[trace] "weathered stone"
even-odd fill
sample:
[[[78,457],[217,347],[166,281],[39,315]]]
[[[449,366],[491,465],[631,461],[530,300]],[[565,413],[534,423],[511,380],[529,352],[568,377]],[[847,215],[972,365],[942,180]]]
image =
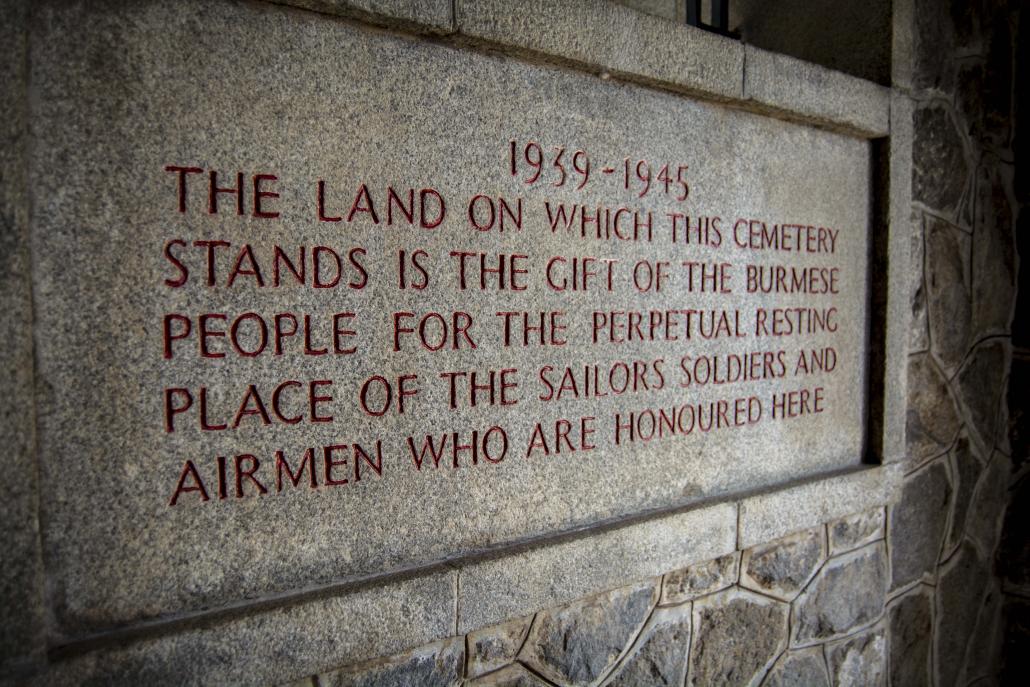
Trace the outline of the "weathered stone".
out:
[[[741,585],[776,597],[786,601],[792,600],[816,572],[826,555],[826,536],[823,527],[798,533],[785,538],[749,549],[743,553]]]
[[[918,463],[942,452],[951,444],[958,430],[959,421],[947,382],[929,355],[921,354],[910,357],[908,372],[909,398],[906,420],[906,435],[908,446],[908,455],[913,462]]]
[[[914,43],[913,86],[922,89],[933,89],[948,92],[954,87],[954,66],[952,58],[952,51],[955,43],[954,25],[944,3],[934,0],[915,0],[914,19]]]
[[[974,630],[990,571],[975,548],[966,541],[941,572],[936,597],[936,647],[937,677],[942,687],[950,687],[958,683],[965,660],[968,644]]]
[[[887,683],[887,643],[882,627],[826,646],[826,655],[832,683],[836,687],[884,687]]]
[[[544,677],[560,684],[587,685],[603,676],[623,653],[629,643],[642,627],[657,599],[657,586],[651,581],[585,599],[565,607],[541,612],[536,617],[520,658]]]
[[[1001,177],[996,164],[981,167],[976,184],[977,201],[974,218],[972,251],[973,323],[975,337],[978,341],[989,334],[1009,334],[1015,298],[1016,268],[1012,209]]]
[[[314,681],[314,677],[307,677],[288,683],[284,683],[278,687],[317,687]]]
[[[527,636],[533,617],[527,617],[472,632],[467,635],[468,654],[467,659],[467,676],[471,678],[496,670],[514,661]]]
[[[909,352],[914,353],[928,350],[930,346],[926,288],[924,281],[924,221],[921,214],[915,213],[912,222],[912,231],[910,239],[911,291],[911,318],[909,338]]]
[[[932,593],[926,586],[921,586],[893,601],[889,609],[889,632],[891,685],[920,687],[930,685],[930,658],[933,634],[932,619]]]
[[[941,551],[948,513],[948,507],[952,500],[952,491],[944,461],[938,460],[907,477],[904,484],[900,501],[889,508],[889,541],[903,544],[891,546],[891,589],[897,589],[924,577],[932,577]]]
[[[453,7],[451,0],[272,0],[281,4],[292,5],[321,12],[349,17],[372,23],[426,31],[430,33],[449,33],[454,30]]]
[[[733,553],[680,569],[666,574],[664,578],[662,597],[662,604],[677,604],[721,590],[734,584],[738,577],[739,554]]]
[[[605,682],[608,687],[633,687],[637,685],[650,685],[662,687],[683,687],[691,630],[691,608],[688,603],[677,607],[656,609],[648,623],[610,681]]]
[[[408,653],[346,668],[337,672],[325,673],[318,676],[318,684],[322,687],[408,687],[413,684],[428,687],[449,687],[460,684],[464,668],[464,640],[460,637],[419,648]]]
[[[883,543],[879,542],[829,560],[793,605],[792,614],[792,644],[802,644],[841,636],[874,620],[883,613],[887,581],[886,560]]]
[[[857,548],[884,536],[885,512],[883,508],[877,508],[849,516],[838,520],[828,525],[830,555],[834,555]]]
[[[550,683],[544,681],[532,673],[523,666],[517,663],[508,666],[500,670],[464,683],[466,687],[550,687]]]
[[[913,167],[913,182],[912,189],[913,199],[941,212],[948,213],[954,212],[965,189],[969,168],[961,138],[947,109],[939,104],[930,103],[917,106],[914,112]]]
[[[930,330],[931,349],[941,365],[945,375],[950,376],[957,369],[967,352],[970,343],[971,309],[969,263],[970,237],[958,228],[940,219],[928,217],[926,228],[926,278],[928,318]]]
[[[952,508],[952,516],[947,539],[946,548],[949,552],[958,544],[965,532],[965,525],[970,502],[983,467],[978,459],[974,454],[968,438],[963,434],[959,438],[949,455],[953,477],[955,493],[954,504]]]
[[[975,630],[969,644],[966,666],[962,683],[971,684],[981,679],[987,678],[989,683],[996,678],[1003,661],[1001,653],[1003,638],[1000,633],[1002,625],[1002,611],[1003,597],[999,583],[991,578],[981,606]]]
[[[994,447],[1001,421],[1001,401],[1004,391],[1004,380],[1010,355],[1006,341],[999,339],[990,339],[975,348],[961,369],[956,379],[956,386],[961,399],[968,410],[971,421],[971,438],[978,442],[978,448],[986,454]]]
[[[788,607],[769,598],[738,590],[728,590],[694,602],[694,635],[691,649],[687,686],[721,685],[750,685],[757,681],[786,644]]]
[[[823,652],[821,647],[811,647],[811,648],[785,652],[771,669],[768,675],[762,683],[762,687],[829,687],[829,684]]]
[[[1007,491],[1009,484],[1009,463],[1006,457],[999,452],[995,452],[990,458],[976,487],[969,510],[966,526],[967,533],[980,547],[981,551],[989,558],[993,558],[1000,534],[1001,519],[1009,500]]]

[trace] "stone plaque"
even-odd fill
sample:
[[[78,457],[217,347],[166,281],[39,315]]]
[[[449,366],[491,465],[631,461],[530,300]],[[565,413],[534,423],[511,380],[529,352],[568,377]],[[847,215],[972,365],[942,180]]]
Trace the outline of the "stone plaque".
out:
[[[40,11],[33,41],[33,250],[39,372],[43,542],[59,635],[71,638],[128,623],[400,570],[574,528],[859,465],[864,442],[871,154],[865,141],[578,73],[447,47],[268,6],[148,3],[108,14],[65,6]]]

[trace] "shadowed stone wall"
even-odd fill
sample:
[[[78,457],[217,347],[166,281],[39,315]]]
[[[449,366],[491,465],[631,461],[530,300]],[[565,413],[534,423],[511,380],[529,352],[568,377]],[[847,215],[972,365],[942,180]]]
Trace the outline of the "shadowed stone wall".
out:
[[[907,463],[900,501],[886,509],[875,509],[665,575],[393,657],[323,673],[300,684],[342,685],[928,685],[1019,684],[1027,669],[1030,612],[1025,508],[1030,434],[1020,381],[1030,376],[1030,333],[1013,324],[1018,264],[1015,225],[1030,223],[1030,214],[1019,210],[1030,197],[1026,174],[1017,175],[1020,145],[1016,113],[1020,67],[1018,37],[1021,18],[1017,2],[917,0],[912,7],[895,8],[895,33],[912,20],[911,39],[895,35],[895,92],[913,103],[912,276]],[[642,10],[672,16],[667,3],[626,2]],[[998,551],[1004,519],[1006,545]]]

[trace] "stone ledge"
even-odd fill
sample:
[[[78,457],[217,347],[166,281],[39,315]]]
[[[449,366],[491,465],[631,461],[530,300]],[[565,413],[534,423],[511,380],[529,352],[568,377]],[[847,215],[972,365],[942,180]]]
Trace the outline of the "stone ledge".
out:
[[[631,80],[701,95],[715,100],[737,100],[741,98],[744,51],[741,43],[692,27],[678,24],[612,3],[587,0],[530,0],[514,3],[503,0],[458,0],[455,20],[458,32],[465,37],[537,55],[544,55],[597,72],[605,72]]]
[[[870,138],[887,136],[890,131],[890,88],[788,56],[767,51],[748,45],[745,49],[744,84],[743,93],[745,101],[788,117],[826,126]]]
[[[276,4],[289,5],[322,13],[341,16],[376,25],[398,28],[422,33],[439,34],[447,34],[453,32],[454,20],[452,0],[267,0]]]
[[[563,542],[493,559],[469,563],[459,568],[458,632],[463,633],[645,578],[659,576],[668,571],[735,551],[736,507],[731,503],[719,503],[697,509],[660,517]]]
[[[738,547],[742,549],[766,542],[855,513],[884,505],[896,501],[902,477],[901,467],[896,464],[887,466],[871,466],[752,496],[740,502],[739,540]]]

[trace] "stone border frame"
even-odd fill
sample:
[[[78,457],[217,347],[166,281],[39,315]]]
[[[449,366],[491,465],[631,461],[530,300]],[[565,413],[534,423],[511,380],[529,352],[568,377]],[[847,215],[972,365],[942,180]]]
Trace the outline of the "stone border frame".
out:
[[[312,11],[423,37],[620,80],[838,132],[869,141],[873,171],[869,386],[865,466],[687,506],[675,506],[405,570],[388,571],[370,578],[140,624],[59,647],[46,646],[42,583],[0,603],[17,609],[15,627],[30,627],[34,646],[6,664],[30,672],[48,663],[53,678],[70,678],[89,666],[117,663],[181,665],[184,679],[226,681],[245,663],[249,680],[274,680],[385,655],[486,626],[742,549],[841,517],[896,502],[905,447],[911,176],[912,104],[903,92],[613,4],[574,0],[264,0],[283,5],[282,11]],[[31,567],[40,566],[37,523],[5,522],[4,529],[31,530],[36,538]],[[10,390],[28,409],[34,406],[31,384]],[[26,250],[27,225],[11,229],[18,251]],[[22,103],[28,72],[9,87]],[[895,26],[905,22],[906,2],[895,3]],[[905,52],[895,29],[894,61]],[[285,655],[272,648],[290,645]]]

